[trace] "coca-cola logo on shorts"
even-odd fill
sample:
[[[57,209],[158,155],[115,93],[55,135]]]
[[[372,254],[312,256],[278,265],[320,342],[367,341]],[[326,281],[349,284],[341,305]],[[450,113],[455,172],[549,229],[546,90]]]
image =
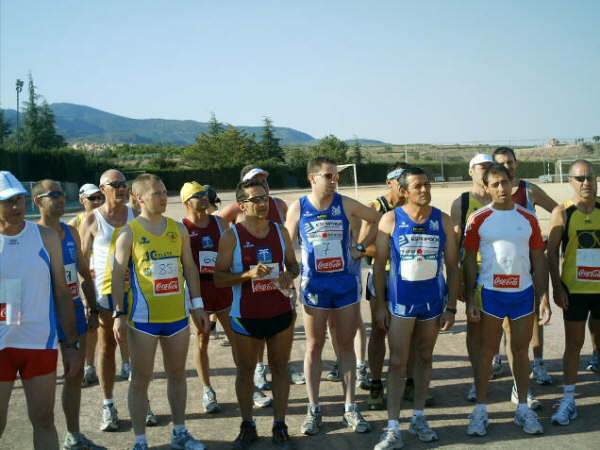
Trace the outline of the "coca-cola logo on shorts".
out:
[[[0,303],[0,321],[6,321],[6,304],[4,303]]]
[[[577,269],[577,278],[581,280],[600,281],[600,268],[596,267],[592,267],[578,266]]]
[[[155,294],[166,294],[179,292],[179,280],[176,276],[175,278],[171,278],[165,279],[155,280],[154,285],[155,283]]]
[[[343,270],[343,259],[338,257],[336,258],[326,258],[317,260],[317,271],[322,272],[331,272]]]
[[[493,287],[501,289],[514,289],[520,287],[520,275],[494,274],[493,279]]]

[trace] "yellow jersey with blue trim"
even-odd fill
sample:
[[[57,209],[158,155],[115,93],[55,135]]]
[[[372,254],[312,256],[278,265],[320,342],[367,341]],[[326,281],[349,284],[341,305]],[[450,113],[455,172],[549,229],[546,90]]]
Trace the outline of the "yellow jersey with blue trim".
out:
[[[131,322],[154,323],[165,323],[178,321],[188,317],[185,299],[183,270],[181,262],[181,258],[183,251],[183,241],[178,223],[170,218],[165,218],[167,222],[165,231],[160,235],[156,235],[148,231],[137,218],[128,223],[133,233],[133,241],[131,257],[131,279],[130,314],[129,318]]]

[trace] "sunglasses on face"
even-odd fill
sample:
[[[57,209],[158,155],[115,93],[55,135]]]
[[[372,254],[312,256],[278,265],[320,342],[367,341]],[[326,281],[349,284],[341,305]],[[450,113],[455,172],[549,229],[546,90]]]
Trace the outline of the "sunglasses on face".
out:
[[[201,191],[203,192],[199,192],[192,195],[191,198],[196,198],[201,199],[199,198],[204,198],[208,195],[208,191]]]
[[[587,181],[591,183],[591,182],[595,181],[596,176],[587,175],[589,176],[570,176],[570,178],[572,178],[576,180],[577,182],[582,183],[587,180]]]
[[[321,176],[325,178],[329,181],[339,181],[339,173],[317,173],[316,176]]]
[[[48,191],[37,196],[37,198],[42,198],[46,197],[50,198],[55,199],[55,198],[64,197],[64,192],[62,191]]]
[[[127,187],[127,182],[125,181],[115,181],[113,182],[105,183],[105,184],[114,188],[115,189],[117,189]]]
[[[268,195],[264,195],[260,196],[257,196],[249,198],[245,200],[243,200],[243,203],[249,202],[255,204],[266,202],[268,201],[269,197]]]
[[[91,196],[87,197],[87,200],[94,202],[95,201],[101,201],[103,200],[103,196],[99,195],[95,195],[97,196]]]

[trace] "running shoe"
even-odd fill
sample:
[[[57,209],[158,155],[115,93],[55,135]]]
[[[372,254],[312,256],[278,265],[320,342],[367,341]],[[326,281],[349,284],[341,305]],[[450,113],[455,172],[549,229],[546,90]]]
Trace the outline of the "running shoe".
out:
[[[476,406],[472,412],[470,416],[470,422],[467,429],[467,434],[471,436],[485,436],[487,433],[487,429],[489,425],[489,421],[488,414],[486,409],[482,407]]]
[[[92,441],[80,433],[76,438],[72,434],[68,433],[65,439],[63,446],[63,450],[106,450],[106,448],[97,445]]]
[[[367,365],[368,364],[364,363],[357,366],[356,373],[356,383],[358,387],[364,390],[369,390],[370,383],[369,380]]]
[[[385,428],[383,433],[380,438],[380,441],[375,445],[374,450],[384,450],[401,449],[404,445],[402,440],[401,433],[400,429]]]
[[[289,372],[290,378],[290,383],[294,385],[301,385],[306,384],[306,379],[304,373],[300,371],[295,371],[290,368]]]
[[[367,403],[370,410],[383,410],[385,406],[384,393],[384,387],[382,382],[379,380],[376,382],[372,381],[370,385],[370,393],[367,399]]]
[[[288,450],[296,447],[292,443],[288,432],[288,428],[286,424],[277,422],[272,429],[272,440],[273,444],[279,448]]]
[[[116,431],[119,429],[119,425],[118,412],[114,404],[109,404],[103,406],[101,423],[100,428],[101,431]]]
[[[185,429],[177,433],[173,430],[171,445],[171,449],[176,450],[206,450],[206,446],[191,436],[187,429]]]
[[[232,449],[237,450],[244,450],[249,448],[258,438],[256,427],[253,421],[244,420],[240,426],[240,431],[234,442],[233,441]]]
[[[224,347],[231,346],[231,343],[227,337],[225,336],[224,338],[220,340],[219,345]]]
[[[355,405],[352,410],[345,412],[343,416],[343,422],[347,427],[351,427],[355,432],[360,433],[365,433],[371,431],[371,425],[365,420],[360,412],[356,409]]]
[[[503,371],[502,361],[502,357],[501,354],[498,354],[493,356],[492,363],[492,372],[491,377],[493,378],[497,378],[501,376]]]
[[[553,378],[548,372],[543,361],[538,362],[540,363],[533,363],[532,369],[531,378],[535,379],[536,383],[542,385],[551,385],[553,382]]]
[[[83,387],[87,387],[95,384],[98,383],[98,379],[95,367],[92,365],[86,365],[84,369],[84,376],[82,381],[82,385]]]
[[[318,433],[322,422],[322,411],[320,407],[316,406],[309,406],[307,409],[307,413],[303,422],[301,426],[301,432],[306,435],[314,435]]]
[[[255,389],[253,395],[253,402],[255,406],[261,408],[265,408],[271,405],[272,401],[272,399],[266,395],[260,390],[259,389]]]
[[[515,414],[514,423],[521,427],[525,433],[530,434],[543,434],[543,427],[539,421],[538,415],[529,407],[525,411],[521,411],[517,410]]]
[[[220,411],[220,408],[217,401],[216,397],[216,393],[212,387],[207,387],[209,388],[204,389],[202,401],[204,409],[206,413],[216,413]]]
[[[593,354],[586,367],[586,370],[589,370],[598,373],[600,373],[600,368],[599,363],[598,352],[594,350]]]
[[[425,416],[421,415],[417,416],[413,415],[409,429],[409,432],[417,437],[420,441],[425,442],[430,442],[438,440],[438,436],[436,432],[430,428],[427,421]]]
[[[157,426],[158,424],[158,419],[154,412],[153,412],[150,407],[150,403],[148,400],[148,408],[146,416],[146,425],[150,427]]]
[[[130,363],[123,363],[120,372],[119,377],[124,380],[130,380],[131,372],[131,367]]]
[[[574,400],[568,400],[563,397],[560,402],[557,406],[556,412],[552,415],[551,420],[553,424],[557,425],[561,425],[565,426],[570,424],[571,421],[576,419],[578,415],[576,404]]]
[[[267,366],[261,364],[260,367],[258,364],[255,368],[254,377],[254,383],[256,387],[261,390],[271,390],[271,383],[267,379],[266,374],[267,376]]]
[[[531,389],[528,389],[527,398],[527,403],[529,408],[533,410],[541,409],[542,405],[541,403],[537,398]],[[516,387],[513,382],[513,386],[511,394],[511,402],[518,405],[519,401],[518,400],[518,393]]]
[[[467,395],[467,400],[470,402],[476,402],[477,400],[477,395],[476,386],[474,382],[471,386]]]
[[[336,360],[331,370],[327,373],[326,378],[329,381],[336,382],[341,381],[339,370],[339,361]]]

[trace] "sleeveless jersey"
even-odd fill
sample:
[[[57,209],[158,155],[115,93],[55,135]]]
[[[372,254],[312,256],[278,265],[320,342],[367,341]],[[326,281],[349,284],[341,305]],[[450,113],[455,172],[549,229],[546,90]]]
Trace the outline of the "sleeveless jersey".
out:
[[[131,269],[132,279],[131,286],[132,294],[131,299],[130,320],[134,322],[151,323],[168,323],[186,319],[187,313],[183,281],[184,281],[181,259],[183,247],[183,242],[178,223],[170,218],[165,218],[167,224],[164,233],[159,236],[150,233],[137,218],[128,223],[133,233],[133,242],[131,256]]]
[[[53,294],[50,257],[44,245],[39,226],[32,222],[26,221],[24,229],[17,235],[13,236],[0,234],[0,350],[9,347],[27,349],[55,349],[57,345],[57,319]],[[6,325],[6,318],[7,310],[13,307],[14,302],[20,300],[21,320],[21,325]]]
[[[269,222],[269,231],[266,237],[261,239],[254,236],[241,224],[237,224],[232,228],[236,238],[236,246],[234,250],[231,273],[241,273],[250,270],[260,262],[271,267],[272,270],[270,274],[259,279],[253,279],[233,287],[233,301],[231,313],[231,317],[254,319],[268,319],[293,310],[292,300],[281,293],[273,282],[284,269],[286,247],[281,226],[279,223]]]
[[[187,218],[183,218],[183,223],[186,227],[190,235],[190,242],[194,260],[200,271],[201,292],[205,303],[205,310],[210,311],[219,311],[230,306],[233,299],[232,288],[217,288],[214,283],[213,277],[218,250],[219,240],[225,229],[219,216],[209,215],[209,221],[207,226],[203,228],[199,227]]]
[[[112,291],[112,285],[111,281],[115,247],[116,240],[122,227],[115,228],[108,223],[98,208],[92,210],[96,218],[98,228],[93,242],[92,253],[92,264],[94,272],[94,279],[96,291],[98,297],[110,295]],[[127,223],[131,222],[134,218],[134,214],[132,209],[127,207],[128,212]],[[126,286],[126,291],[128,290],[128,286]]]
[[[374,204],[375,210],[383,214],[384,214],[394,209],[389,203],[385,197],[386,196],[381,196],[376,198]],[[374,257],[367,257],[367,264],[372,266],[374,263]],[[386,264],[385,270],[389,272],[390,266],[389,259]]]
[[[594,209],[591,214],[583,214],[571,200],[565,203],[566,224],[562,239],[562,247],[563,259],[561,279],[567,287],[570,293],[579,294],[600,294],[600,203],[596,202]]]
[[[65,233],[65,237],[62,242],[63,262],[65,270],[66,283],[70,290],[74,303],[79,304],[83,302],[80,296],[79,287],[77,250],[77,244],[72,234],[68,225],[62,222],[60,223]]]
[[[463,245],[465,231],[467,222],[470,216],[477,210],[485,206],[484,204],[479,201],[474,197],[470,191],[466,191],[461,194],[461,223],[460,246],[460,259],[461,265],[464,261],[464,249]],[[477,263],[479,269],[481,266],[481,254],[479,251],[477,254]]]
[[[87,213],[88,212],[84,211],[82,212],[76,216],[76,229],[79,230],[83,221],[87,214]]]
[[[513,193],[511,197],[514,202],[530,211],[535,212],[535,206],[531,197],[530,192],[530,186],[528,182],[520,179],[517,190]]]
[[[344,210],[342,196],[336,193],[330,206],[324,210],[317,210],[311,203],[307,196],[300,198],[300,215],[299,226],[302,255],[302,279],[311,278],[311,286],[324,291],[331,291],[341,287],[350,286],[355,282],[357,274],[357,267],[350,254],[351,245],[350,224]]]
[[[269,212],[267,218],[268,220],[284,225],[285,223],[285,218],[278,204],[273,197],[269,196]]]
[[[423,224],[415,223],[401,207],[395,209],[395,226],[390,241],[391,268],[388,283],[388,296],[390,301],[406,304],[418,305],[443,299],[446,294],[446,285],[442,274],[446,236],[443,226],[441,211],[433,206],[429,217]]]

